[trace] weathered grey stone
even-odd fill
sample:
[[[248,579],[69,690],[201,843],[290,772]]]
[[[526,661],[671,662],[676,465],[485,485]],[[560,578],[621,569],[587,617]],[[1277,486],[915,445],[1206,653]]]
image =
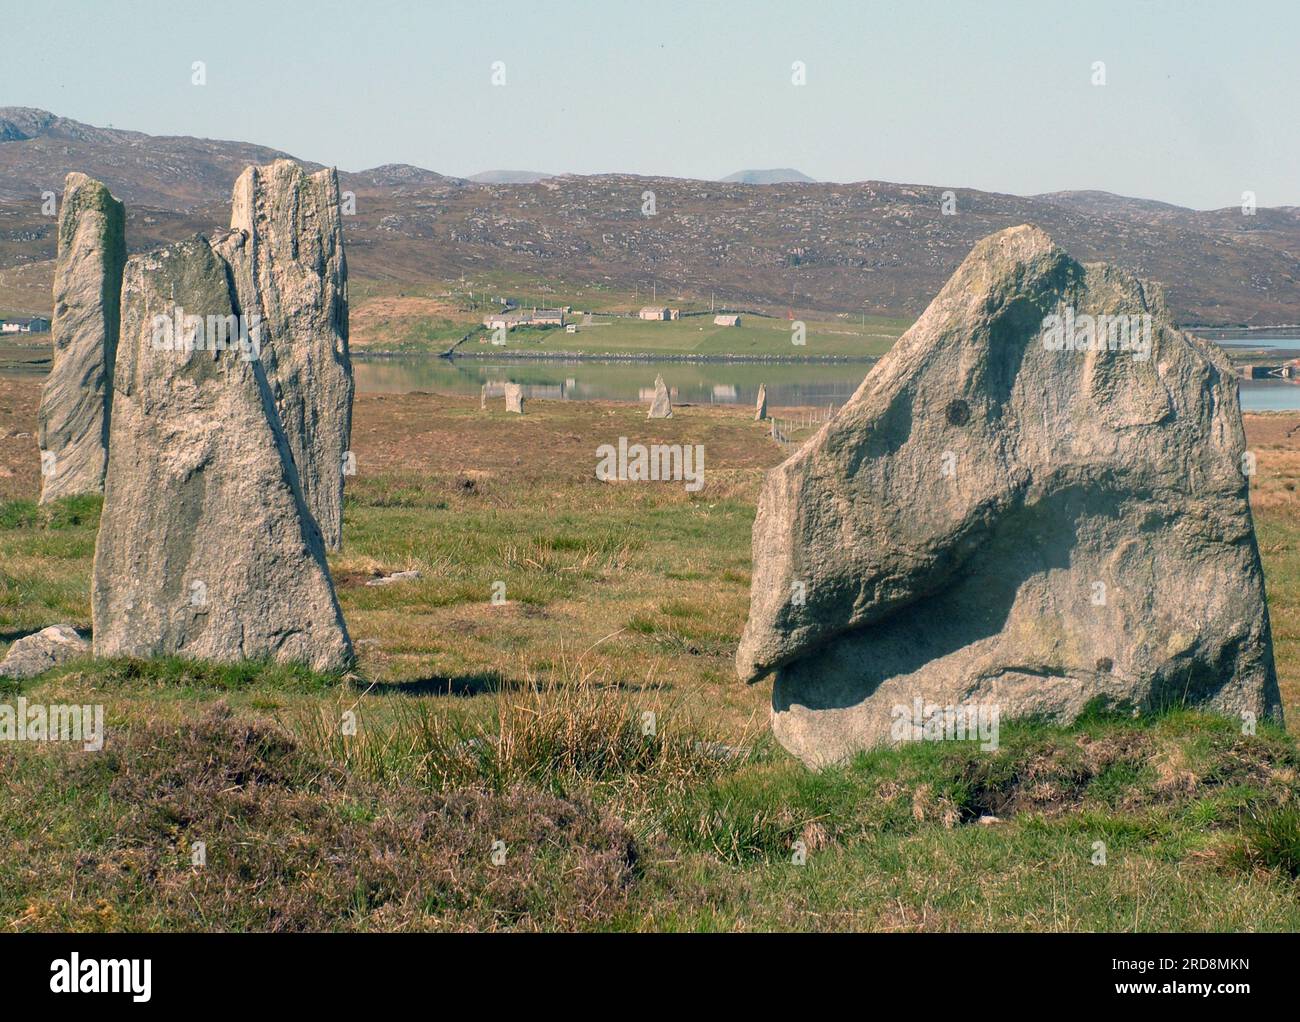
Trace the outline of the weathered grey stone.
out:
[[[480,398],[480,410],[486,410],[487,406],[488,388],[486,383],[481,385]]]
[[[655,381],[655,391],[647,417],[651,419],[658,419],[671,418],[673,413],[670,396],[661,374],[657,375]]]
[[[103,184],[79,173],[67,175],[58,228],[57,253],[53,290],[53,362],[43,387],[38,417],[38,441],[42,457],[41,504],[68,495],[102,492],[107,457],[112,371],[119,331],[119,298],[125,257],[124,207]]]
[[[331,168],[309,175],[292,160],[278,160],[266,167],[249,166],[234,184],[230,233],[215,246],[232,268],[240,311],[245,317],[261,316],[261,356],[309,507],[317,521],[328,550],[341,547],[344,462],[349,449],[354,385],[348,342],[347,270],[341,229],[337,175]]]
[[[507,382],[504,386],[504,394],[506,405],[506,411],[520,414],[524,414],[524,404],[525,400],[522,385]]]
[[[981,241],[919,320],[872,370],[848,404],[793,456],[768,474],[754,524],[751,611],[736,658],[739,676],[750,681],[774,671],[773,728],[780,742],[811,766],[840,761],[860,749],[908,735],[893,726],[920,700],[923,705],[995,704],[1002,720],[1038,713],[1069,721],[1096,698],[1145,710],[1173,701],[1236,714],[1281,715],[1264,587],[1243,472],[1244,436],[1232,368],[1214,346],[1175,330],[1159,291],[1118,269],[1076,263],[1037,229],[1022,225]],[[1043,337],[1044,319],[1071,309],[1077,316],[1150,316],[1150,352],[1050,350]]]
[[[0,677],[24,680],[35,677],[66,661],[89,652],[89,645],[69,624],[56,624],[16,640],[10,647],[0,665]]]
[[[760,384],[757,398],[756,407],[755,421],[761,421],[767,419],[767,397],[765,384]]]
[[[327,568],[320,531],[307,506],[262,363],[237,347],[166,350],[152,341],[154,318],[173,315],[177,304],[196,317],[225,317],[235,313],[227,267],[200,235],[190,240],[129,259],[124,273],[122,334],[114,376],[114,400],[104,505],[95,553],[92,594],[96,656],[180,656],[221,661],[265,658],[303,663],[317,670],[341,670],[352,663],[352,649]]]

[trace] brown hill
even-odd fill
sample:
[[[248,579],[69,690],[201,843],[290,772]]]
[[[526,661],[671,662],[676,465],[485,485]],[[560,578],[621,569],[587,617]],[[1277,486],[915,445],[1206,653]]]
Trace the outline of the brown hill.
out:
[[[1300,324],[1300,208],[1263,208],[1253,217],[1233,208],[1204,212],[1101,192],[1065,192],[1026,197],[955,188],[956,213],[942,215],[943,187],[876,182],[751,184],[627,175],[561,176],[525,184],[476,183],[402,164],[340,175],[341,187],[356,193],[357,213],[345,220],[352,279],[395,290],[488,270],[521,277],[628,286],[657,281],[668,292],[709,297],[735,306],[917,315],[980,237],[1014,224],[1034,223],[1083,260],[1105,260],[1165,285],[1170,305],[1183,325]],[[243,166],[284,155],[262,146],[97,128],[26,108],[0,108],[0,311],[48,311],[49,261],[54,255],[53,218],[40,216],[39,192],[60,189],[65,172],[79,169],[106,182],[129,205],[128,244],[134,250],[196,230],[226,225],[230,187]],[[642,215],[644,192],[655,192],[655,215]]]

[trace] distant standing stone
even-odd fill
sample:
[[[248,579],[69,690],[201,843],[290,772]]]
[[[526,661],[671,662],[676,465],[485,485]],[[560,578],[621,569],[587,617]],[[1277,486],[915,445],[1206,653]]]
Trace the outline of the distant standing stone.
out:
[[[648,414],[649,419],[660,419],[671,418],[673,413],[669,392],[661,375],[656,375],[655,390]]]
[[[524,395],[522,385],[507,382],[504,386],[504,393],[506,405],[506,411],[520,414],[524,414]]]
[[[486,410],[487,406],[488,388],[486,382],[481,386],[480,399],[480,410]]]
[[[19,639],[12,644],[0,666],[0,676],[20,680],[35,677],[70,659],[89,652],[89,644],[69,624],[56,624]]]
[[[57,255],[53,288],[53,362],[43,387],[38,418],[38,439],[42,460],[41,504],[67,495],[102,492],[106,467],[113,366],[119,334],[119,299],[125,254],[124,207],[103,184],[79,173],[67,175],[58,226]]]
[[[755,421],[761,421],[767,419],[767,398],[765,384],[760,384],[757,400],[756,408]]]

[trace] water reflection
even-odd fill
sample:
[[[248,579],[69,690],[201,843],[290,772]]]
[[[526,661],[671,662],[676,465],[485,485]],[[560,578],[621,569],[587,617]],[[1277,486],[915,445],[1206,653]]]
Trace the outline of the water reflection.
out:
[[[662,374],[676,404],[754,404],[760,384],[766,384],[769,404],[776,406],[840,406],[847,401],[871,367],[868,363],[801,364],[603,362],[569,361],[490,362],[476,359],[445,360],[431,355],[367,360],[359,359],[354,363],[358,390],[363,393],[404,393],[416,391],[477,395],[485,382],[493,396],[499,396],[502,383],[522,383],[528,399],[649,401],[653,395],[655,375]],[[1241,405],[1245,411],[1300,409],[1300,384],[1282,379],[1240,382]]]

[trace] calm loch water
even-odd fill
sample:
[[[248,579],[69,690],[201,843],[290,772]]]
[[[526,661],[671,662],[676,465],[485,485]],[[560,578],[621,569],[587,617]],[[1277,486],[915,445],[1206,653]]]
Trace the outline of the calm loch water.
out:
[[[444,360],[435,356],[416,355],[397,358],[359,359],[354,363],[358,392],[397,393],[420,391],[477,395],[483,383],[523,383],[526,397],[567,400],[649,401],[656,374],[662,374],[676,404],[755,404],[759,385],[765,383],[770,406],[840,406],[848,400],[871,367],[868,363],[803,364],[681,363],[562,361],[541,360],[497,362],[479,359]],[[1241,403],[1245,411],[1300,409],[1300,384],[1282,380],[1240,381]]]

